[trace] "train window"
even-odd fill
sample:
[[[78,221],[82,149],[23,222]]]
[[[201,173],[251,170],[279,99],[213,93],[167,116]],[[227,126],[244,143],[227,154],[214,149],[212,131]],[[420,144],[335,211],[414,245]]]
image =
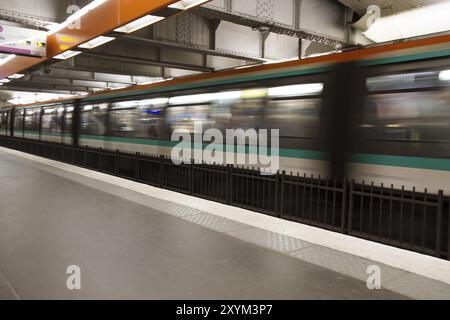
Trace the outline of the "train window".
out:
[[[157,139],[161,137],[162,131],[164,124],[164,109],[168,102],[168,98],[157,98],[154,99],[119,102],[112,105],[111,111],[110,124],[111,134],[117,136],[150,139]]]
[[[164,125],[164,110],[163,105],[141,105],[137,111],[137,119],[135,137],[141,138],[145,138],[156,139],[161,137],[162,126]]]
[[[172,132],[176,130],[186,130],[191,133],[195,132],[194,131],[194,127],[195,123],[201,122],[203,126],[203,130],[206,130],[214,125],[215,121],[211,116],[211,106],[206,104],[205,105],[181,106],[171,107],[167,109],[167,116],[166,118],[167,124],[171,131]]]
[[[52,107],[48,107],[43,109],[42,122],[42,130],[43,132],[52,133],[61,133],[62,124],[63,118],[63,108],[60,106],[56,106]]]
[[[121,137],[135,137],[135,132],[137,120],[137,113],[136,108],[127,108],[125,109],[112,109],[110,115],[110,130],[112,136]]]
[[[23,129],[23,117],[25,112],[26,111],[22,109],[20,110],[16,109],[14,118],[14,130],[16,134],[20,134]]]
[[[232,110],[232,128],[237,129],[255,129],[257,130],[261,128],[262,123],[261,121],[263,116],[264,106],[264,99],[260,98],[253,98],[249,99],[245,99],[241,100],[233,105]]]
[[[265,114],[265,122],[267,129],[280,129],[280,137],[292,137],[315,138],[319,135],[319,130],[321,99],[293,99],[291,100],[274,100],[269,102]]]
[[[39,121],[40,109],[36,108],[32,109],[27,109],[25,112],[25,126],[24,130],[30,132],[38,132],[39,130]]]
[[[73,117],[73,113],[74,107],[72,106],[66,106],[65,109],[65,116],[63,130],[64,133],[70,133],[72,129]]]
[[[106,130],[105,124],[108,105],[106,104],[101,104],[87,105],[83,106],[81,110],[80,129],[80,133],[83,135],[104,135]]]
[[[0,135],[6,135],[8,125],[7,116],[8,116],[7,112],[0,112]]]
[[[410,141],[450,141],[450,90],[441,90],[379,94],[374,94],[369,96],[365,107],[364,118],[364,122],[362,126],[365,138],[372,139]]]
[[[394,74],[371,77],[367,79],[367,87],[369,92],[402,90],[409,89],[419,89],[434,88],[450,86],[450,70],[437,70],[433,71],[419,71],[410,73]]]

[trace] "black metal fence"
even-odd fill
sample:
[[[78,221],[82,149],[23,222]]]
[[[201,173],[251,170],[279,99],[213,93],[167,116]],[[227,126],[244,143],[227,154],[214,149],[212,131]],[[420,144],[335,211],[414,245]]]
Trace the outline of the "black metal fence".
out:
[[[207,164],[184,163],[178,166],[169,158],[163,156],[96,149],[86,147],[80,148],[62,144],[35,140],[0,136],[0,146],[75,165],[129,179],[154,186],[260,212],[285,219],[296,221],[323,228],[450,260],[450,201],[441,191],[436,195],[423,192],[400,190],[389,187],[361,184],[345,180],[341,181],[321,177],[293,175],[282,172],[272,176],[261,175],[260,171],[248,168]]]

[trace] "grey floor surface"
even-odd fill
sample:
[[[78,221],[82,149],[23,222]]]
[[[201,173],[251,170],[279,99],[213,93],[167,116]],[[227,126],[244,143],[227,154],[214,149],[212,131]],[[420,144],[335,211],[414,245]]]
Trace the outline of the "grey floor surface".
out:
[[[94,180],[84,177],[69,179],[56,169],[48,168],[43,170],[28,160],[0,151],[0,299],[405,299],[406,297],[386,289],[369,291],[363,278],[358,279],[327,269],[307,260],[322,253],[300,240],[294,241],[234,222],[217,223],[211,215],[190,213],[188,208],[180,209],[173,215],[162,211],[170,209],[171,203],[160,204],[161,210],[149,208],[148,203],[157,205],[154,199],[112,185],[99,187]],[[78,265],[81,269],[81,290],[69,291],[66,286],[66,270],[69,265]],[[265,243],[274,239],[282,244],[280,252],[267,248]],[[303,261],[295,255],[305,255]],[[392,279],[402,275],[391,274]]]

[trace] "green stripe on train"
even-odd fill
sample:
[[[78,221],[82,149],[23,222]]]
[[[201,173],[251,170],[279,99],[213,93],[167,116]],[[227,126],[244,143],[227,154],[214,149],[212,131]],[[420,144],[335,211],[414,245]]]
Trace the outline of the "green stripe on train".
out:
[[[389,166],[400,167],[435,170],[444,171],[450,171],[450,159],[428,158],[420,157],[398,156],[387,155],[371,154],[356,154],[352,156],[352,161],[354,162],[366,164]]]

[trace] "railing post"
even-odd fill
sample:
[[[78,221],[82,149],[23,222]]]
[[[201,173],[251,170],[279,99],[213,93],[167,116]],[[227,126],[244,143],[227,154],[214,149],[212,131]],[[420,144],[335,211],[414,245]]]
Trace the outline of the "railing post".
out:
[[[138,151],[135,155],[135,177],[136,181],[139,181],[140,179],[140,165],[141,153],[139,152]]]
[[[353,204],[354,206],[353,199],[354,185],[355,183],[353,179],[350,183],[348,198],[348,203],[349,207],[348,214],[348,228],[347,233],[350,234],[351,234],[352,230],[353,210]]]
[[[159,185],[162,189],[163,185],[163,166],[164,156],[162,155],[160,155],[159,160]]]
[[[279,187],[280,183],[280,171],[277,171],[275,178],[275,189],[274,208],[274,212],[276,216],[281,217],[281,214],[278,209],[278,205],[279,201],[278,201],[280,189]]]
[[[280,219],[283,215],[284,209],[284,199],[285,185],[286,171],[282,171],[281,178],[280,178],[281,180],[280,203],[279,215]],[[294,200],[297,201],[297,199]]]
[[[98,151],[98,162],[97,167],[98,165],[98,171],[102,171],[102,148],[99,148]]]
[[[86,167],[87,169],[88,165],[88,159],[87,161],[88,153],[88,148],[86,145],[83,150],[84,152],[84,167]]]
[[[233,165],[229,164],[227,166],[227,183],[228,181],[227,190],[227,204],[230,205],[232,204],[233,190],[232,191],[233,185]]]
[[[119,151],[120,150],[116,149],[115,154],[115,159],[114,163],[115,161],[114,171],[115,175],[119,176]]]
[[[341,232],[344,233],[346,232],[346,221],[348,220],[347,213],[348,215],[347,208],[347,201],[349,201],[348,188],[348,182],[346,178],[343,179],[342,203],[341,222]]]
[[[449,210],[448,209],[447,223],[447,236],[448,240],[447,247],[447,260],[449,260],[450,262],[450,199],[448,202]]]
[[[439,190],[438,192],[437,207],[437,218],[436,247],[436,251],[435,253],[436,257],[440,257],[441,253],[442,233],[442,227],[443,229],[442,221],[443,201],[443,190]],[[447,251],[449,251],[448,248]]]
[[[192,195],[193,195],[194,191],[194,159],[191,159],[189,165],[189,194]]]

